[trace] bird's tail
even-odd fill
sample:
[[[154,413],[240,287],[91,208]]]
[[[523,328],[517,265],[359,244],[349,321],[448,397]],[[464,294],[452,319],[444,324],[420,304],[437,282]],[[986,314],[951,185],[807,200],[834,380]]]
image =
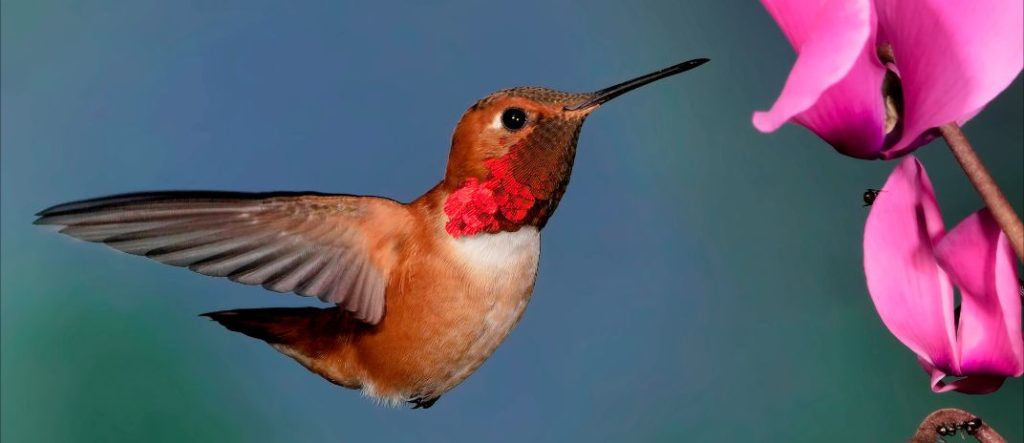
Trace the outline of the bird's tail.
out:
[[[344,310],[337,308],[268,308],[227,310],[201,314],[229,329],[265,341],[279,351],[291,357],[310,370],[339,385],[350,388],[359,388],[361,384],[357,368],[349,348],[353,335],[359,326]]]

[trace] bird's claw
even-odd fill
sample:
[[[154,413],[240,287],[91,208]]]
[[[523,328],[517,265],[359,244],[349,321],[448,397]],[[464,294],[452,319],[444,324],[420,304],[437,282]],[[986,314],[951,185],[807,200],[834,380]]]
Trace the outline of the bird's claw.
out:
[[[407,401],[409,403],[413,405],[410,409],[427,409],[431,407],[440,397],[426,398],[421,397],[417,397]]]

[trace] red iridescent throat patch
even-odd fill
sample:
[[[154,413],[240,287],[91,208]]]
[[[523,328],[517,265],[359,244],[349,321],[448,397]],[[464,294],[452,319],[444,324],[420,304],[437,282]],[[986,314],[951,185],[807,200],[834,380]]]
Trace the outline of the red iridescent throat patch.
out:
[[[537,201],[529,187],[516,180],[512,175],[511,162],[512,153],[501,157],[486,161],[485,166],[490,172],[489,178],[482,182],[474,177],[468,178],[460,188],[450,194],[444,204],[444,210],[449,220],[445,227],[447,232],[454,237],[468,236],[483,232],[490,233],[500,232],[505,228],[512,230],[526,219],[527,214]]]

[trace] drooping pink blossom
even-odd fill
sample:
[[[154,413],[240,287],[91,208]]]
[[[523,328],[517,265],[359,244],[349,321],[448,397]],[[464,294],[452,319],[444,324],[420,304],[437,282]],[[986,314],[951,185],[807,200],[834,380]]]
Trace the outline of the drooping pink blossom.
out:
[[[979,394],[996,391],[1007,377],[1018,377],[1024,373],[1024,341],[1021,329],[1021,307],[1015,257],[1007,239],[986,208],[973,214],[946,233],[931,184],[921,163],[911,155],[901,162],[892,173],[873,204],[865,226],[864,243],[864,265],[870,294],[883,323],[899,340],[916,354],[921,365],[930,375],[934,392],[956,391]],[[959,289],[961,302],[956,316],[954,285]]]
[[[964,124],[1007,87],[1024,67],[1024,2],[1017,0],[761,0],[799,55],[781,94],[769,112],[754,112],[753,123],[761,132],[773,132],[789,120],[806,127],[846,155],[866,159],[893,158],[906,154],[936,137],[934,128],[953,122]],[[881,61],[879,48],[891,48],[891,60]],[[890,97],[888,108],[883,92]]]

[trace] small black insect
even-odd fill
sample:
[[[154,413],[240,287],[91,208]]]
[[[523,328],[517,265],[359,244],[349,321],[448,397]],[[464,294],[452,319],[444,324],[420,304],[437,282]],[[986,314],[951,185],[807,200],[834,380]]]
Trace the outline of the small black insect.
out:
[[[874,202],[878,195],[883,190],[877,189],[873,189],[869,188],[865,190],[863,195],[864,207],[871,206]]]
[[[973,435],[980,429],[983,423],[981,419],[977,417],[973,419],[963,423],[963,428],[968,434]]]
[[[941,437],[957,435],[961,430],[965,432],[969,435],[974,435],[983,425],[982,419],[975,417],[973,419],[957,423],[952,423],[940,424],[936,429],[936,433]]]
[[[957,433],[956,424],[941,424],[936,428],[936,432],[941,436],[951,436]]]

